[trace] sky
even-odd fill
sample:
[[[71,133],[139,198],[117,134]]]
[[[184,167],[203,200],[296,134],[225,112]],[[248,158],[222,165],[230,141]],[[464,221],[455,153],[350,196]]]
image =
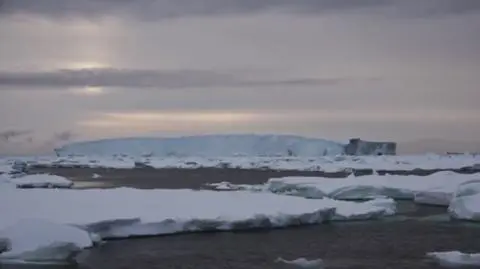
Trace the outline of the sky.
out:
[[[293,134],[337,140],[359,137],[368,140],[396,141],[410,146],[409,151],[419,151],[430,142],[430,150],[443,150],[442,144],[449,143],[449,151],[464,150],[480,145],[480,1],[474,0],[132,0],[0,0],[0,154],[40,154],[68,142],[112,137],[189,135],[227,133]]]

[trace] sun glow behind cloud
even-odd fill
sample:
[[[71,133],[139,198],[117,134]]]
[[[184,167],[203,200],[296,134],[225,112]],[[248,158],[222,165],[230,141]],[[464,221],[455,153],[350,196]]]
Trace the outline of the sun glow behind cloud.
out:
[[[78,88],[74,88],[70,90],[71,93],[76,95],[91,96],[95,96],[102,95],[106,93],[105,89],[101,87],[88,86],[86,87]]]
[[[111,66],[109,64],[93,61],[80,61],[78,62],[72,62],[61,66],[62,69],[71,69],[75,70],[80,69],[90,69],[103,68],[107,68]]]

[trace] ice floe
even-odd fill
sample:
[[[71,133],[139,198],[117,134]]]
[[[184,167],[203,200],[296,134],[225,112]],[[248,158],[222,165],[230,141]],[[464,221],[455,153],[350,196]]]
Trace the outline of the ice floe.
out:
[[[385,215],[391,215],[392,203],[370,201],[363,203],[336,201],[331,199],[313,200],[265,193],[200,191],[188,190],[144,190],[120,188],[103,190],[58,190],[38,189],[26,190],[20,189],[0,191],[0,212],[7,212],[0,220],[0,227],[5,227],[25,218],[42,218],[57,223],[78,225],[88,230],[92,228],[103,237],[126,237],[130,236],[167,234],[179,232],[207,230],[227,230],[231,229],[281,227],[299,224],[319,223],[333,219],[337,210],[342,219],[359,218],[360,213],[364,219]]]
[[[32,174],[34,175],[29,175],[18,177],[10,178],[10,182],[17,186],[19,188],[69,188],[73,186],[73,182],[63,177],[55,175],[45,174]]]
[[[458,219],[474,221],[480,221],[480,179],[476,180],[470,181],[464,183],[460,185],[455,193],[453,198],[449,206],[448,210],[452,218]]]
[[[288,265],[292,267],[301,268],[317,269],[321,269],[326,268],[322,259],[315,259],[309,260],[305,258],[299,258],[292,260],[287,260],[280,257],[275,260],[276,264],[277,263]]]
[[[93,245],[92,239],[87,231],[72,226],[57,224],[42,220],[36,219],[23,219],[10,226],[5,228],[0,231],[0,244],[5,246],[4,252],[0,252],[0,262],[17,263],[62,263],[68,261],[72,261],[75,255],[80,251]]]
[[[293,177],[273,178],[269,180],[264,184],[258,185],[238,185],[227,182],[223,182],[210,184],[205,184],[210,188],[217,190],[247,190],[257,192],[268,192],[317,199],[326,197],[338,200],[363,200],[384,197],[389,197],[395,199],[408,200],[412,200],[420,204],[448,206],[452,200],[459,187],[470,182],[470,188],[473,183],[480,179],[480,174],[461,174],[449,171],[445,171],[426,176],[373,175],[356,177],[352,175],[346,178],[302,177]],[[457,196],[465,196],[468,192],[464,191],[462,193],[458,193]],[[470,189],[469,192],[477,193]]]
[[[479,177],[479,175],[473,174],[460,174],[452,172],[440,172],[427,176],[380,176],[376,175],[356,177],[350,177],[338,179],[307,177],[296,177],[274,178],[269,180],[265,185],[266,190],[276,193],[281,193],[285,192],[294,195],[311,198],[316,198],[329,197],[334,199],[347,200],[358,200],[381,196],[397,199],[403,199],[414,200],[421,203],[447,206],[458,186],[463,183],[470,181]]]
[[[459,251],[451,251],[447,252],[435,252],[427,253],[427,257],[431,259],[441,266],[446,267],[473,267],[478,268],[480,265],[480,253],[474,254],[463,253]]]
[[[65,253],[77,251],[76,246],[90,246],[86,240],[81,245],[74,240],[81,235],[83,230],[102,239],[115,238],[124,238],[134,236],[149,236],[174,233],[262,228],[277,228],[291,226],[322,223],[327,221],[371,219],[395,214],[395,205],[393,201],[375,200],[361,203],[340,201],[329,199],[306,199],[269,193],[256,193],[243,191],[227,192],[183,190],[143,190],[123,188],[102,190],[98,189],[87,190],[15,189],[0,189],[0,234],[12,246],[11,250],[2,254],[1,258],[36,260],[39,253],[47,259],[58,259],[69,256]],[[64,229],[36,222],[28,223],[33,219],[40,219],[59,225],[72,226]],[[49,242],[71,243],[74,245],[63,245],[54,249]],[[71,237],[64,236],[67,231],[72,231]],[[50,234],[49,229],[59,231]],[[53,254],[58,250],[58,257]]]

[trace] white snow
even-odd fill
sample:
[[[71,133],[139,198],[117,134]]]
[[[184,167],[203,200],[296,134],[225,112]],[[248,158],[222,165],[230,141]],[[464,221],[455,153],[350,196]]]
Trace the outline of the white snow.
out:
[[[109,156],[116,154],[125,154],[138,157],[143,156],[221,156],[225,157],[230,156],[318,156],[342,154],[344,150],[343,144],[327,140],[288,135],[205,135],[201,136],[193,136],[169,138],[129,138],[109,139],[86,142],[81,142],[70,144],[56,150],[57,154],[64,156],[71,154]]]
[[[451,267],[449,268],[455,267],[476,266],[474,267],[480,266],[480,253],[474,254],[463,253],[458,251],[450,251],[448,252],[435,252],[427,253],[427,257],[431,259],[440,265],[444,267]]]
[[[94,173],[92,176],[93,179],[97,179],[103,177],[101,175]]]
[[[474,180],[466,182],[460,185],[457,190],[449,206],[448,210],[452,218],[465,220],[476,221],[480,222],[480,177],[478,180]]]
[[[325,267],[322,259],[317,259],[309,260],[305,258],[299,258],[292,260],[287,260],[280,257],[275,260],[276,263],[280,263],[296,267],[302,268],[321,269]]]
[[[368,199],[374,197],[390,197],[396,199],[408,199],[427,204],[443,205],[445,206],[449,205],[451,199],[458,186],[463,183],[479,177],[477,175],[463,174],[459,174],[452,172],[439,172],[428,176],[380,176],[376,175],[356,177],[352,176],[345,178],[292,177],[276,178],[270,179],[265,185],[266,190],[276,193],[286,193],[293,195],[311,198],[317,198],[328,197],[341,200],[347,200]]]
[[[0,254],[0,262],[5,263],[5,262],[14,263],[18,262],[41,263],[55,263],[67,261],[71,259],[81,250],[92,246],[93,242],[88,232],[72,226],[57,224],[38,219],[23,219],[10,226],[0,231],[0,241],[6,242],[8,250]]]
[[[28,175],[20,177],[12,178],[11,177],[10,182],[14,184],[20,188],[69,188],[73,186],[73,182],[63,177],[54,175],[46,174],[34,174],[32,175]]]

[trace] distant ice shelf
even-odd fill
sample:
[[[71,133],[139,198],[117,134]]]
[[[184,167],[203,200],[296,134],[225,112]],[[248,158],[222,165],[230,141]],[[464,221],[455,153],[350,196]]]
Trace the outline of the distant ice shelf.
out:
[[[311,138],[289,135],[257,135],[238,134],[234,135],[214,135],[192,136],[168,138],[129,138],[109,139],[85,142],[71,143],[55,150],[59,156],[76,155],[83,155],[110,156],[118,154],[124,154],[137,157],[146,156],[166,157],[171,156],[183,157],[192,156],[215,157],[252,156],[301,156],[305,157],[337,155],[344,153],[344,144],[337,142],[323,139]]]

